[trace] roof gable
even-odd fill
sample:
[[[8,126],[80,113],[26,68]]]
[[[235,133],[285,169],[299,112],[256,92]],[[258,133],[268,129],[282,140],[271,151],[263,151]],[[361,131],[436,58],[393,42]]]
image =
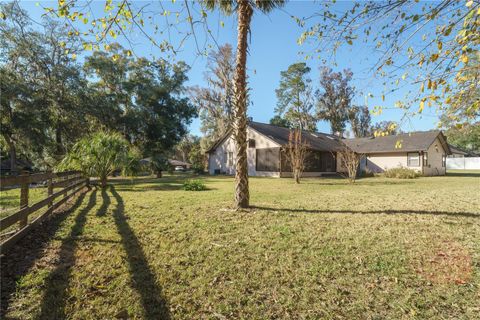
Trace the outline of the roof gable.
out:
[[[338,137],[334,135],[317,132],[302,131],[302,138],[304,139],[311,149],[321,151],[338,151],[342,146],[342,140]],[[248,126],[259,133],[269,138],[280,145],[283,146],[288,144],[289,136],[291,129],[257,122],[250,122]]]

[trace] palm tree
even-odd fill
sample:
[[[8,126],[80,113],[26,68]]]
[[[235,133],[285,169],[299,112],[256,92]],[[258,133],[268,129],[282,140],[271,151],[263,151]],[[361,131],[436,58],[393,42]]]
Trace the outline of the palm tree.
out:
[[[235,204],[237,209],[249,207],[249,191],[248,178],[247,155],[247,118],[246,114],[247,108],[247,88],[246,69],[248,45],[248,37],[250,30],[250,24],[254,9],[267,13],[276,8],[284,5],[285,0],[204,0],[205,6],[210,10],[218,9],[227,15],[230,15],[236,11],[237,15],[237,37],[236,60],[234,83],[234,121],[233,126],[234,132],[234,138],[237,152],[236,159],[235,188]]]

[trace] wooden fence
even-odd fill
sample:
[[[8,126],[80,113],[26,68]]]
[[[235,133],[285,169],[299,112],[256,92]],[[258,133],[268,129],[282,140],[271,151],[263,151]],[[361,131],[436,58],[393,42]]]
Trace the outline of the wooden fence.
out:
[[[68,200],[68,199],[89,184],[89,180],[83,177],[81,173],[76,171],[54,173],[50,172],[33,174],[23,174],[18,176],[6,177],[0,178],[0,190],[20,188],[20,206],[19,210],[12,214],[0,219],[0,233],[9,228],[12,229],[1,235],[4,239],[0,245],[0,252],[3,253],[10,249],[15,243],[29,232],[34,227],[40,223],[43,219]],[[48,193],[47,197],[29,206],[29,191],[31,184],[38,184],[45,183]],[[46,205],[48,209],[29,222],[29,216],[34,213],[45,207]],[[56,202],[55,199],[63,195],[63,198]],[[18,228],[10,228],[10,227],[18,223]],[[63,188],[55,193],[55,188]]]

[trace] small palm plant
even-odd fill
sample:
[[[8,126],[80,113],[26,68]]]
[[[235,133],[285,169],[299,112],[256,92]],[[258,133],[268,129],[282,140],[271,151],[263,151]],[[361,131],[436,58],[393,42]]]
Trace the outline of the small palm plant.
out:
[[[59,164],[58,169],[64,170],[66,169],[81,170],[86,176],[93,177],[98,177],[102,188],[106,187],[107,183],[107,177],[112,174],[115,170],[122,169],[129,169],[133,164],[133,154],[129,145],[128,141],[125,140],[121,134],[115,132],[99,131],[78,141]]]

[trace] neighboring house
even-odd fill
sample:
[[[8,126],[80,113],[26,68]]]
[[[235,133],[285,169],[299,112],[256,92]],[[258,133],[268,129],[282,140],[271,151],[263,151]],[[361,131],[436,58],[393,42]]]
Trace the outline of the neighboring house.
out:
[[[310,147],[307,157],[303,176],[319,176],[346,171],[342,167],[338,152],[346,145],[354,151],[366,155],[361,164],[362,170],[366,167],[375,172],[380,172],[393,167],[409,167],[421,172],[425,175],[445,175],[445,156],[451,153],[445,138],[440,131],[432,131],[373,138],[343,139],[331,134],[304,131],[302,136]],[[255,122],[249,122],[247,129],[248,149],[247,148],[248,172],[249,176],[262,176],[287,177],[292,175],[283,147],[287,147],[290,130],[286,128]],[[208,169],[210,174],[226,174],[233,175],[235,171],[235,161],[236,149],[231,130],[229,131],[208,150]]]
[[[374,172],[381,172],[394,167],[405,167],[413,169],[421,173],[426,176],[439,175],[446,175],[446,157],[452,153],[442,132],[437,130],[432,131],[407,133],[396,135],[365,138],[347,139],[343,141],[353,150],[358,153],[365,154],[365,160],[362,164],[362,169],[365,167]]]
[[[449,143],[449,147],[452,153],[451,155],[448,155],[448,158],[456,158],[473,157],[478,157],[478,155],[473,152],[468,152],[461,149],[450,144]]]
[[[168,161],[170,165],[172,168],[173,169],[178,166],[180,166],[187,170],[188,169],[190,169],[191,165],[190,163],[185,162],[178,160],[172,159],[168,159]],[[150,156],[149,158],[141,159],[140,162],[141,165],[147,165],[150,163],[151,159]]]
[[[191,165],[190,163],[185,162],[178,160],[172,159],[168,159],[169,163],[173,168],[178,167],[183,167],[184,170],[190,169]]]
[[[33,164],[29,161],[24,159],[18,158],[16,160],[16,170],[12,172],[11,169],[11,162],[10,158],[6,159],[1,160],[0,167],[0,174],[3,175],[13,175],[18,174],[23,170],[29,171],[33,171]]]

